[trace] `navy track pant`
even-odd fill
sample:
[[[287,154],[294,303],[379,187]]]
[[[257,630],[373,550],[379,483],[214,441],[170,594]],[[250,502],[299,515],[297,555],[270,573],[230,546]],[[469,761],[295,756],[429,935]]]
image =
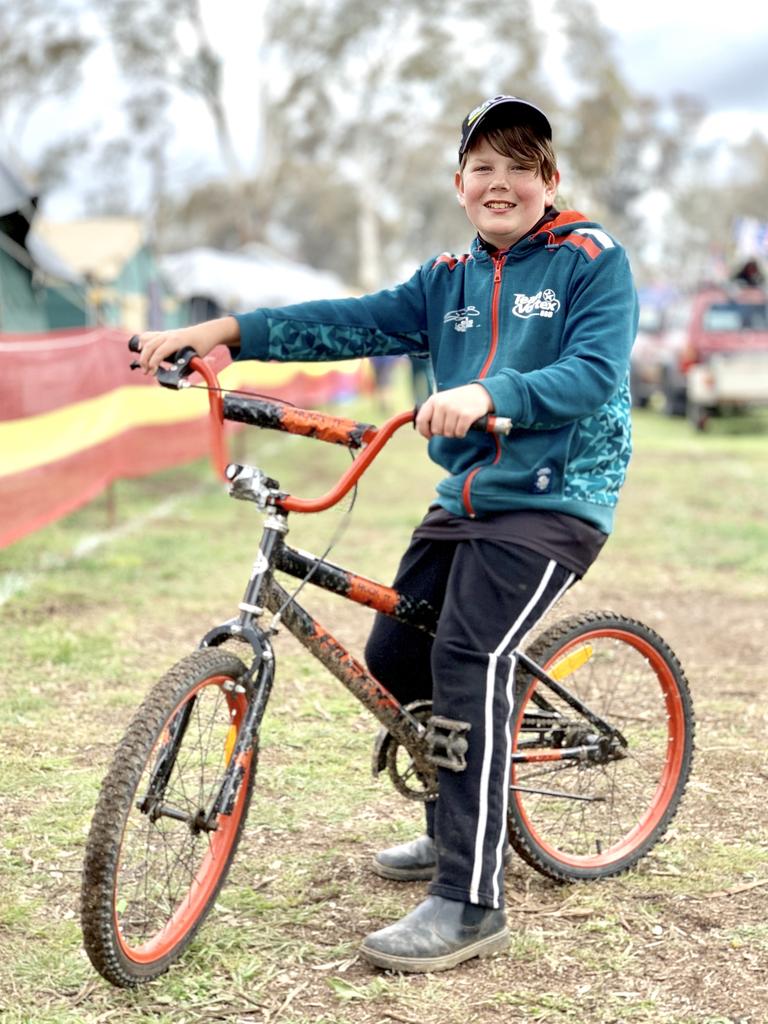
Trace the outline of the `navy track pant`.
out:
[[[503,905],[503,864],[511,748],[510,721],[513,701],[514,651],[525,635],[577,578],[575,574],[545,556],[511,543],[487,540],[413,540],[401,562],[394,585],[398,591],[429,601],[440,613],[435,638],[383,615],[377,615],[366,649],[368,668],[404,704],[431,696],[434,714],[470,723],[466,769],[460,772],[439,767],[439,799],[427,807],[427,830],[435,838],[438,856],[437,871],[428,891],[447,898],[497,908]]]

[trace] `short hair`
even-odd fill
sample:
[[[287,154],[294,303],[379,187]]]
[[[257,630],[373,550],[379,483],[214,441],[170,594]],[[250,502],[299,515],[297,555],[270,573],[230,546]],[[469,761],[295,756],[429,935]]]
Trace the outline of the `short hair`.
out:
[[[517,124],[501,127],[490,127],[486,130],[480,129],[463,155],[460,162],[459,171],[463,172],[470,154],[483,140],[487,140],[491,147],[502,155],[516,158],[524,168],[535,171],[547,183],[553,180],[557,172],[557,161],[551,141],[534,131],[531,126],[524,124]]]

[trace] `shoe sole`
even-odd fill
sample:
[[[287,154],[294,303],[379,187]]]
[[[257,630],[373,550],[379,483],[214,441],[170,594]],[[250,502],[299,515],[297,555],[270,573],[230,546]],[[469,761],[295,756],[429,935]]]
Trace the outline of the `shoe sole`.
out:
[[[505,950],[509,944],[509,931],[506,927],[504,930],[443,956],[427,958],[412,958],[393,955],[368,947],[363,943],[360,948],[361,955],[375,966],[392,971],[404,973],[430,973],[448,970],[467,960],[477,957],[483,958]]]
[[[380,862],[374,858],[372,862],[372,868],[375,874],[385,879],[401,881],[416,881],[431,880],[434,875],[435,869],[434,865],[418,868],[402,869],[388,866]]]

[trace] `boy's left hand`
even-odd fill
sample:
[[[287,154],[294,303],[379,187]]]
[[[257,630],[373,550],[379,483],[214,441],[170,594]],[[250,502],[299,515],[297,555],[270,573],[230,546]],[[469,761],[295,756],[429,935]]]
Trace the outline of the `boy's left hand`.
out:
[[[422,406],[415,421],[416,430],[427,439],[437,435],[454,438],[463,438],[474,422],[495,409],[490,395],[482,385],[473,383],[431,395]]]

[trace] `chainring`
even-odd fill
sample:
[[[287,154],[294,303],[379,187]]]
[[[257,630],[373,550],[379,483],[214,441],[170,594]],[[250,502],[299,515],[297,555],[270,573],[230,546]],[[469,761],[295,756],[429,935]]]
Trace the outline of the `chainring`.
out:
[[[410,753],[389,733],[383,730],[377,739],[374,757],[374,762],[379,770],[385,766],[395,789],[407,799],[424,802],[434,801],[438,794],[437,774],[435,769],[430,770],[428,774],[418,770]],[[405,706],[405,710],[420,723],[426,723],[432,713],[432,700],[419,700]]]

